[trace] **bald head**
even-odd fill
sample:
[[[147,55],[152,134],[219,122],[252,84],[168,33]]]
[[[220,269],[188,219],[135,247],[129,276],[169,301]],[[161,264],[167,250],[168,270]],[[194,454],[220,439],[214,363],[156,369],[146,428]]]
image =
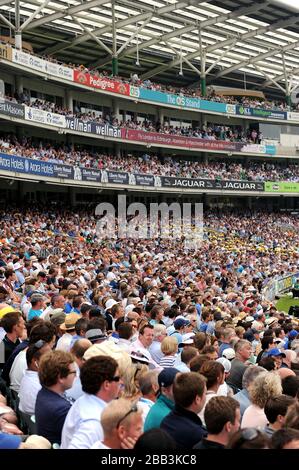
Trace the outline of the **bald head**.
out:
[[[285,378],[290,376],[294,376],[296,375],[294,371],[288,368],[283,367],[283,368],[278,369],[278,372],[280,376],[281,380]]]
[[[283,358],[283,362],[289,367],[291,367],[291,363],[294,362],[297,356],[296,352],[292,350],[285,350],[284,352],[286,356],[286,358]]]

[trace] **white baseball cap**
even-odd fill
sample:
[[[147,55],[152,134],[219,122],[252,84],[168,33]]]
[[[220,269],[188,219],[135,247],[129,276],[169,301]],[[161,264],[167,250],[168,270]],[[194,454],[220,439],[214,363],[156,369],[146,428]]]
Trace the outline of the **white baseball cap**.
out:
[[[222,357],[227,358],[225,359],[231,360],[235,358],[235,352],[233,348],[227,348],[223,351],[222,356]]]

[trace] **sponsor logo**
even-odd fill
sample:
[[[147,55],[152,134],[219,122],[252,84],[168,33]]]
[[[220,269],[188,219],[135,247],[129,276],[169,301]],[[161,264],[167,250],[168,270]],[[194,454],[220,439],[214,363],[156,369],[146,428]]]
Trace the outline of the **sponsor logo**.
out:
[[[78,72],[77,75],[77,81],[82,84],[87,84],[88,79],[86,74],[83,72]]]
[[[140,94],[140,90],[139,87],[137,87],[130,85],[130,96],[137,98],[139,98]]]

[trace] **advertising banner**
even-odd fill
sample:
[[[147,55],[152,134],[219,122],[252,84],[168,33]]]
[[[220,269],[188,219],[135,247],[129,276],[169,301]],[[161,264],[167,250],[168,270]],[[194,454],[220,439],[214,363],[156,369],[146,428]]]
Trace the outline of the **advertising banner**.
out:
[[[182,95],[178,95],[149,89],[135,86],[130,86],[130,96],[139,99],[137,98],[147,101],[157,102],[166,104],[184,109],[204,110],[209,111],[221,113],[226,113],[235,114],[235,106],[201,99],[197,97],[190,97]]]
[[[270,145],[252,144],[246,144],[242,147],[241,151],[243,152],[250,153],[258,153],[271,155],[275,155],[276,153],[276,146],[274,145]]]
[[[23,105],[9,101],[8,100],[2,101],[0,99],[0,114],[1,114],[16,118],[23,119],[25,118],[25,110]]]
[[[225,180],[219,181],[204,179],[195,179],[187,178],[173,177],[161,176],[162,187],[170,187],[193,188],[203,189],[222,190],[249,191],[264,191],[264,183],[260,182],[250,181],[235,181]]]
[[[139,174],[133,173],[135,174],[130,174],[129,178],[130,182],[129,184],[133,185],[148,186],[155,186],[155,178],[153,175]]]
[[[125,172],[113,171],[105,170],[101,170],[101,182],[103,183],[124,184],[129,184],[129,174]]]
[[[10,46],[6,45],[0,44],[0,59],[8,60],[11,61],[12,59],[12,48]]]
[[[295,193],[299,193],[299,183],[293,182],[266,182],[265,185],[265,192],[276,192]]]
[[[14,49],[12,49],[12,62],[16,63],[50,75],[71,81],[73,81],[74,72],[72,68],[61,65],[57,63],[45,60],[33,55]]]
[[[74,174],[73,167],[67,165],[57,164],[49,162],[39,161],[8,154],[0,153],[0,170],[13,171],[13,172],[29,174],[57,178],[74,179]]]
[[[97,182],[101,182],[101,171],[99,170],[92,169],[80,167],[81,168],[75,167],[74,170],[74,175],[76,180],[80,179],[84,181]]]
[[[127,84],[111,79],[104,77],[97,77],[90,74],[78,70],[74,70],[74,82],[79,83],[86,86],[105,91],[112,92],[123,95],[129,96],[130,90],[129,84]]]
[[[84,133],[91,134],[99,135],[105,137],[117,138],[121,138],[121,129],[117,127],[112,126],[109,124],[101,124],[95,121],[86,121],[76,118],[65,117],[66,128],[75,131]]]
[[[269,146],[255,146],[252,148],[241,142],[235,142],[215,140],[200,139],[198,138],[167,134],[162,134],[132,129],[123,129],[121,131],[122,139],[140,142],[144,142],[155,145],[162,145],[206,150],[215,151],[219,150],[231,152],[266,153],[266,150],[271,151],[272,149],[273,155],[276,151],[275,145],[271,150]]]
[[[30,121],[38,122],[38,123],[50,125],[57,127],[64,128],[66,127],[66,120],[64,115],[53,113],[36,108],[30,107],[29,107],[25,105],[25,120]]]
[[[275,278],[270,280],[265,286],[262,291],[263,295],[267,300],[271,301],[275,299],[275,296],[291,290],[297,281],[299,277],[299,272],[295,273],[284,276],[279,276]]]
[[[299,124],[299,113],[297,112],[288,112],[287,115],[287,120],[292,121],[298,122]]]
[[[50,75],[64,79],[71,81],[73,81],[74,74],[74,70],[72,68],[63,66],[57,63],[51,62],[49,61],[45,61],[45,72],[49,74]]]
[[[287,118],[287,112],[277,110],[268,110],[264,109],[256,108],[245,107],[237,105],[236,108],[236,113],[237,115],[253,117],[260,118],[266,118],[272,120],[286,120]]]
[[[12,49],[12,61],[17,64],[25,66],[41,72],[45,72],[45,60],[31,54],[20,51],[16,49]]]

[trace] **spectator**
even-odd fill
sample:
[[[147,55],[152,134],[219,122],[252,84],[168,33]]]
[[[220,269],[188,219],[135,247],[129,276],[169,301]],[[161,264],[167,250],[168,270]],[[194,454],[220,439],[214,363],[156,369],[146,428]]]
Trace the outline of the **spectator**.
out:
[[[257,427],[266,428],[268,421],[264,411],[265,405],[269,397],[274,397],[282,394],[282,389],[280,377],[274,372],[265,372],[258,375],[250,385],[248,389],[251,404],[245,411],[242,419],[241,426],[242,428],[253,427]]]
[[[37,395],[41,387],[38,374],[40,360],[42,356],[46,353],[51,351],[51,348],[49,344],[42,340],[40,340],[35,343],[29,346],[26,352],[26,359],[28,368],[25,372],[20,384],[19,399],[19,410],[29,415],[34,415],[35,411],[35,407]]]
[[[268,421],[268,424],[265,429],[265,433],[266,433],[270,439],[275,432],[283,427],[285,421],[285,417],[287,413],[289,407],[294,403],[294,399],[289,396],[285,395],[277,395],[279,396],[270,397],[267,401],[265,405],[264,411]]]
[[[164,417],[168,415],[174,408],[173,387],[173,383],[176,376],[179,371],[174,368],[166,368],[159,373],[158,378],[158,382],[159,388],[158,397],[155,403],[149,411],[145,421],[144,430],[147,431],[153,428],[159,427]]]
[[[204,417],[208,434],[207,436],[194,446],[194,449],[224,449],[232,435],[239,430],[240,424],[240,406],[237,401],[230,397],[212,397],[205,407]]]
[[[118,364],[112,357],[104,356],[95,356],[87,360],[81,368],[80,376],[82,387],[84,394],[75,402],[67,416],[63,427],[61,449],[82,449],[90,448],[94,443],[103,439],[103,433],[100,421],[102,412],[110,401],[118,397],[121,383],[121,378],[119,374]]]
[[[103,440],[94,443],[91,448],[94,449],[132,449],[134,446],[138,438],[142,435],[143,427],[142,415],[137,404],[122,398],[111,402],[110,402],[101,414],[101,424],[103,431]]]
[[[176,442],[179,449],[193,449],[191,448],[207,434],[202,426],[201,420],[198,416],[205,403],[206,393],[206,387],[204,377],[197,373],[181,373],[175,378],[173,386],[173,392],[175,403],[175,407],[163,420],[160,427],[169,434]]]
[[[72,355],[63,351],[55,351],[44,354],[40,360],[39,369],[39,379],[42,387],[37,396],[35,408],[35,416],[37,428],[37,433],[47,439],[53,444],[55,443],[60,444],[63,425],[67,414],[71,406],[70,402],[66,400],[63,395],[66,390],[72,387],[76,372],[74,365],[74,359]]]

